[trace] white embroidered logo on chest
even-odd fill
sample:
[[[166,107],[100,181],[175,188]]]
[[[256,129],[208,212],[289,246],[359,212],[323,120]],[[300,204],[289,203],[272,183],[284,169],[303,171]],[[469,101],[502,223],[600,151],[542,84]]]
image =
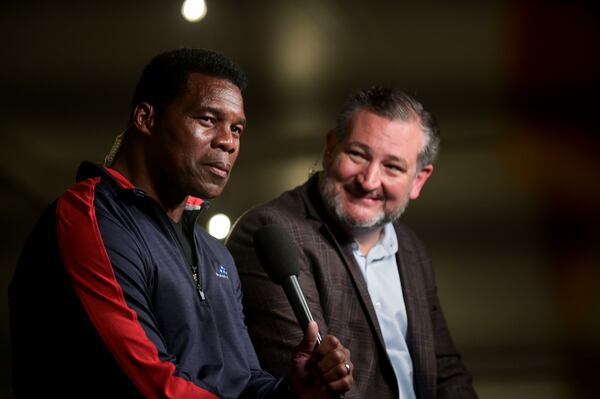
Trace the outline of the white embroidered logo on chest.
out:
[[[216,276],[220,278],[229,279],[227,270],[226,269],[224,265],[219,265],[218,269],[215,274],[216,274]]]

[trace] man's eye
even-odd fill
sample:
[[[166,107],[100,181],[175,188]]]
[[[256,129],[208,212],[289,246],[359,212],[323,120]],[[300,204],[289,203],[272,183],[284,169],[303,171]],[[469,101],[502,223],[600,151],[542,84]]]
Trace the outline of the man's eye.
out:
[[[360,158],[364,158],[364,156],[361,152],[353,150],[348,150],[347,153],[351,158],[359,159]]]
[[[242,135],[241,134],[243,130],[241,127],[237,126],[232,126],[231,130],[234,134],[238,135]]]
[[[209,116],[200,116],[196,118],[204,125],[209,125],[211,126],[215,124],[215,120],[213,117]]]
[[[401,167],[397,165],[393,164],[388,164],[384,166],[387,167],[385,168],[394,173],[400,173],[404,172],[404,169]]]

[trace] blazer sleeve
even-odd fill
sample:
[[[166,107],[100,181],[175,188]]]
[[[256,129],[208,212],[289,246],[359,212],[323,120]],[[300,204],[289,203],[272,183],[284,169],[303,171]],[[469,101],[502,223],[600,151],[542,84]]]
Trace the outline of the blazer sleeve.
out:
[[[469,399],[478,397],[472,385],[472,377],[463,362],[461,356],[452,339],[446,321],[437,293],[437,288],[434,286],[431,315],[435,340],[435,349],[437,368],[437,398],[442,399],[453,399],[458,398]]]
[[[425,282],[427,300],[432,329],[435,358],[435,368],[436,372],[435,385],[436,397],[440,399],[467,399],[478,398],[473,386],[471,375],[462,361],[461,356],[452,339],[440,301],[431,260],[426,251],[421,241],[411,232],[404,230],[408,234],[404,237],[411,240],[416,258],[414,264],[419,265]]]

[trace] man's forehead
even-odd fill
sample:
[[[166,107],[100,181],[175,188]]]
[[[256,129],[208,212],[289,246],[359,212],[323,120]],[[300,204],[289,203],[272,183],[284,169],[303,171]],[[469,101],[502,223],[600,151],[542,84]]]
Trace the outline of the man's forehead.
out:
[[[186,93],[184,95],[192,98],[197,97],[194,100],[199,101],[199,105],[209,107],[219,103],[223,103],[234,108],[238,108],[243,112],[244,103],[241,91],[236,85],[227,79],[198,73],[194,73],[194,75],[190,74],[188,78]]]
[[[348,141],[364,132],[364,130],[368,130],[373,136],[381,136],[391,130],[398,131],[410,132],[409,137],[416,139],[421,139],[424,135],[423,129],[421,125],[419,115],[413,114],[407,118],[396,116],[383,115],[367,109],[359,109],[354,114],[348,127],[347,131],[342,137],[342,141]]]
[[[391,123],[396,122],[406,122],[404,123],[419,122],[420,124],[420,118],[418,114],[413,111],[407,111],[406,113],[402,113],[398,111],[390,110],[385,112],[383,111],[380,112],[375,110],[368,107],[359,107],[353,112],[350,123],[350,129],[352,129],[355,125],[359,119],[374,118],[384,120]]]
[[[343,136],[337,144],[342,147],[347,147],[356,146],[368,152],[375,151],[389,159],[403,159],[407,161],[412,158],[416,158],[422,146],[424,138],[424,134],[418,118],[407,120],[396,118],[392,119],[370,112],[369,115],[364,114],[362,118],[351,125],[347,134]]]
[[[191,71],[193,72],[189,72],[186,78],[186,85],[189,89],[191,87],[189,86],[200,85],[207,87],[216,86],[226,86],[232,88],[237,91],[241,94],[241,90],[231,79],[224,77],[220,76],[216,76],[204,73]]]

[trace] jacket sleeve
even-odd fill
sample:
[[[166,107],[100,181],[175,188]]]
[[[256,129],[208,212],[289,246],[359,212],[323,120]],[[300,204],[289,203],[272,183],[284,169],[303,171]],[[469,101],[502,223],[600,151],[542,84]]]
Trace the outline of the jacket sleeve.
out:
[[[292,225],[283,217],[273,212],[256,212],[251,211],[238,220],[226,244],[235,259],[242,284],[244,311],[251,338],[262,366],[265,370],[277,377],[288,375],[292,350],[302,340],[303,334],[281,286],[272,282],[264,271],[254,252],[253,235],[260,227],[269,224],[277,224],[287,229],[294,238]],[[321,335],[326,335],[327,329],[320,304],[319,296],[308,260],[301,252],[299,261],[300,265],[300,283],[312,314],[318,324]]]
[[[437,309],[432,317],[434,318],[434,333],[436,337],[435,347],[437,364],[437,397],[441,399],[453,399],[457,398],[466,399],[475,399],[478,397],[474,390],[472,383],[472,378],[462,361],[459,353],[451,339],[442,310],[438,302]]]
[[[57,232],[60,251],[64,264],[86,313],[108,349],[131,380],[147,398],[217,398],[211,392],[183,377],[178,368],[174,358],[168,354],[152,314],[143,257],[132,236],[117,222],[107,217],[98,217],[94,204],[96,178],[80,182],[63,195],[57,205]],[[103,233],[99,232],[101,224]]]
[[[433,338],[433,347],[435,358],[435,366],[436,373],[435,384],[436,390],[435,394],[438,399],[476,399],[477,395],[473,388],[471,375],[462,361],[461,356],[452,339],[439,298],[435,277],[431,261],[421,241],[410,231],[405,228],[403,237],[411,241],[415,252],[414,266],[419,265],[418,269],[422,274],[426,292],[427,303]],[[424,388],[425,384],[417,384],[416,385]],[[415,379],[422,378],[415,374]],[[413,273],[418,272],[414,268]]]
[[[431,316],[433,324],[433,331],[435,338],[435,350],[437,366],[437,397],[441,399],[452,399],[456,398],[469,399],[476,399],[477,395],[474,390],[472,383],[472,378],[462,361],[461,356],[454,343],[451,337],[447,324],[437,293],[437,289],[435,289],[433,295]]]

